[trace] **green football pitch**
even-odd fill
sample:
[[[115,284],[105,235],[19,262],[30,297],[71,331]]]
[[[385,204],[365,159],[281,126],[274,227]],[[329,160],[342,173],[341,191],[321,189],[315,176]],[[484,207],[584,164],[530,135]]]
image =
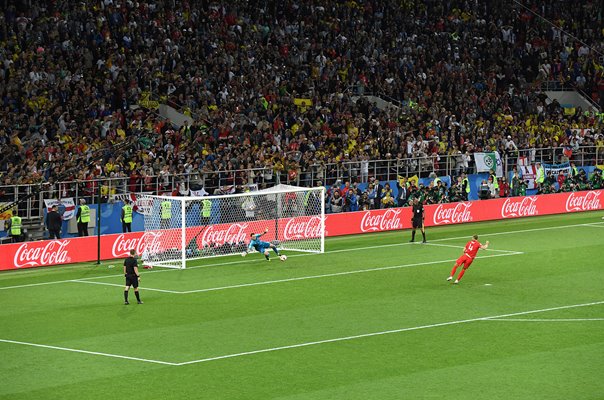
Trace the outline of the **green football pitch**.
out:
[[[604,399],[604,223],[601,212],[586,213],[429,228],[427,244],[409,243],[409,230],[326,239],[326,253],[318,255],[288,253],[288,260],[267,262],[258,254],[193,262],[184,270],[142,270],[141,293],[144,304],[138,306],[131,291],[129,306],[123,305],[121,260],[1,273],[0,278],[0,399],[291,399]],[[445,280],[465,244],[475,232],[492,245],[481,252],[458,286]]]

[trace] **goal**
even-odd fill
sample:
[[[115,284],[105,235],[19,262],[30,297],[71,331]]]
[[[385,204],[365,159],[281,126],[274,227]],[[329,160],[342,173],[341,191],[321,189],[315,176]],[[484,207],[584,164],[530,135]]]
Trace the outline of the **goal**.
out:
[[[205,258],[241,254],[246,250],[251,234],[268,232],[260,240],[272,243],[281,251],[324,253],[325,187],[307,188],[284,185],[278,185],[272,188],[238,194],[205,196],[201,197],[143,196],[145,230],[142,259],[144,266],[156,266],[186,269],[187,261]]]

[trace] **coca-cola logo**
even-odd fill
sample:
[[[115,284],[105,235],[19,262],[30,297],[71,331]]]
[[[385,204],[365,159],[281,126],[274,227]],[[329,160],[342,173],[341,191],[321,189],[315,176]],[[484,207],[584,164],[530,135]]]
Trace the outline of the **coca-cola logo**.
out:
[[[162,235],[162,232],[152,232],[150,231],[145,233],[138,238],[121,234],[116,238],[112,246],[112,253],[113,257],[118,258],[128,256],[131,250],[134,249],[138,255],[146,253],[155,254],[161,250],[161,244],[160,239]]]
[[[321,217],[314,216],[306,219],[300,219],[292,218],[287,221],[283,234],[285,240],[302,239],[317,238],[321,236],[323,226]]]
[[[202,242],[202,246],[231,244],[236,243],[245,242],[247,238],[246,232],[245,231],[248,226],[248,223],[237,223],[226,226],[209,226],[204,232],[201,239]]]
[[[24,243],[16,250],[14,257],[14,266],[17,268],[38,266],[58,264],[62,264],[70,262],[71,260],[68,256],[67,246],[70,242],[69,240],[57,241],[59,240],[45,242],[41,245],[34,243]]]
[[[472,204],[471,202],[459,202],[461,203],[447,204],[439,204],[434,213],[433,218],[433,222],[435,225],[446,224],[465,223],[473,220],[470,208],[471,208]]]
[[[362,232],[370,232],[390,230],[402,229],[402,223],[399,217],[402,209],[387,209],[386,211],[377,213],[377,212],[366,211],[362,218],[360,228]]]
[[[537,206],[536,204],[537,200],[537,196],[530,196],[517,199],[507,198],[503,204],[501,210],[501,216],[504,218],[510,218],[530,216],[534,216],[538,214]]]
[[[586,193],[572,192],[567,199],[566,204],[566,211],[569,212],[578,211],[599,210],[601,207],[599,197],[602,192],[590,191]]]

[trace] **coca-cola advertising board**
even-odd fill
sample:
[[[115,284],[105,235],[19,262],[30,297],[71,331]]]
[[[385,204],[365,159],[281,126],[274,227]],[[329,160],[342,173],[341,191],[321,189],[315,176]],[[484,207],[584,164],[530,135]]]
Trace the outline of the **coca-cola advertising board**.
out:
[[[307,217],[285,218],[276,222],[272,220],[223,224],[187,228],[185,236],[187,242],[194,238],[200,246],[247,242],[251,233],[269,228],[269,232],[264,238],[269,241],[277,238],[282,241],[317,238],[324,227],[325,237],[407,229],[411,227],[411,207],[332,214],[328,214],[324,221],[315,216]],[[484,221],[604,209],[604,190],[588,191],[452,203],[425,206],[425,226],[433,226]],[[97,256],[97,237],[84,237],[0,245],[0,270],[6,270],[95,261]],[[101,259],[125,258],[132,248],[140,255],[146,251],[157,252],[174,246],[179,240],[165,240],[169,237],[180,238],[181,232],[176,229],[160,231],[105,235],[101,237]]]
[[[221,246],[226,244],[247,243],[251,233],[263,232],[266,227],[270,230],[262,239],[270,241],[277,239],[281,241],[315,238],[319,237],[323,229],[323,222],[320,217],[312,216],[280,219],[277,223],[273,220],[246,222],[190,227],[185,230],[185,244],[195,239],[199,248],[207,246]],[[93,261],[97,259],[97,236],[70,238],[58,240],[48,240],[4,245],[0,246],[0,270],[18,269],[81,262]],[[105,235],[101,236],[101,251],[100,256],[102,260],[125,258],[133,248],[137,254],[156,253],[174,248],[181,250],[181,232],[178,228],[153,231]]]

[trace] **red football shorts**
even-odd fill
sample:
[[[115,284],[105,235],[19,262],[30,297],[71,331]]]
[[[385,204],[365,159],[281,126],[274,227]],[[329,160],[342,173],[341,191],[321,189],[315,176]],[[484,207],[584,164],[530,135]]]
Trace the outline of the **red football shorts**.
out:
[[[472,263],[474,259],[468,256],[464,253],[461,257],[458,258],[456,264],[459,266],[463,264],[465,268],[468,268]]]

